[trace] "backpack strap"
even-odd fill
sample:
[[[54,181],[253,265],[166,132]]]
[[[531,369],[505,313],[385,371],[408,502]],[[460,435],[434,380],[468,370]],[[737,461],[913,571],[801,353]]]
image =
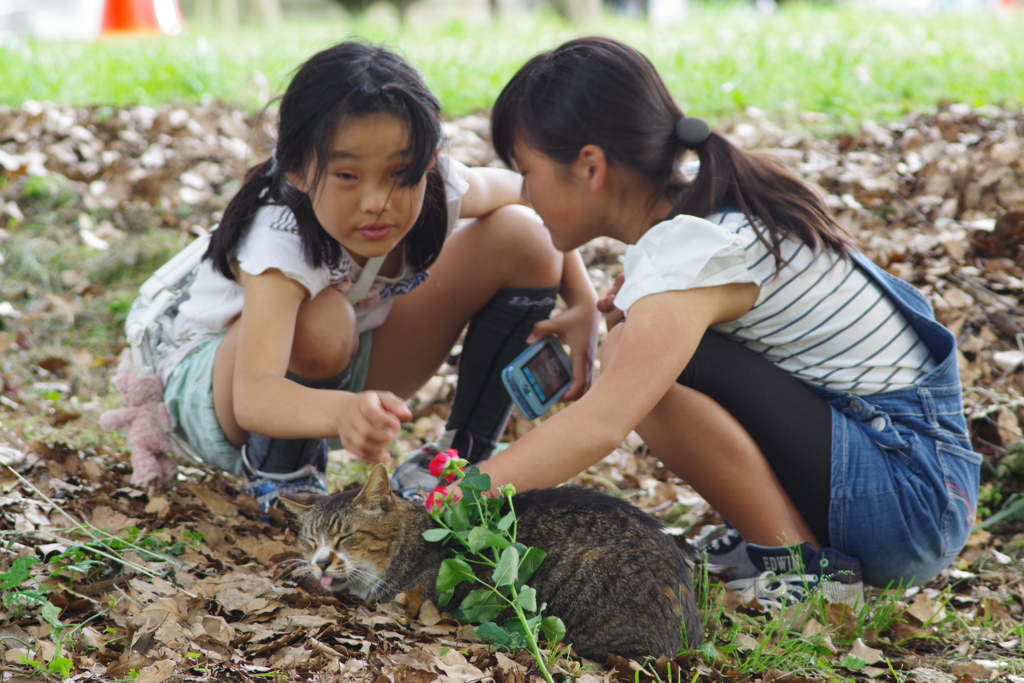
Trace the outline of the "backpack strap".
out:
[[[359,277],[351,290],[346,294],[346,298],[350,303],[354,305],[364,298],[369,291],[377,274],[379,271],[387,255],[370,258],[365,264]]]

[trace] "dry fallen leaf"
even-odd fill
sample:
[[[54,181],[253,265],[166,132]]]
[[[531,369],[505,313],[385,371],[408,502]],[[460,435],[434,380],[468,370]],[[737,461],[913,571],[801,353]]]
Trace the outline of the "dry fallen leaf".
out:
[[[852,644],[849,654],[862,660],[868,665],[872,665],[877,663],[882,660],[883,654],[881,650],[872,648],[865,645],[861,638],[855,638]]]
[[[172,676],[174,674],[175,662],[169,659],[157,662],[150,666],[145,667],[139,671],[138,675],[135,679],[136,683],[161,683]]]
[[[923,591],[917,594],[912,603],[906,610],[907,614],[917,619],[918,623],[923,624],[934,622],[941,622],[945,616],[945,612],[942,603],[929,598]]]

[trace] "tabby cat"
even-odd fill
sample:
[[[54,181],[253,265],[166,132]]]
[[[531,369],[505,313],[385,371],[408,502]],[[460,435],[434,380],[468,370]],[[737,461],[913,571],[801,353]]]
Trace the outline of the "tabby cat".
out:
[[[565,639],[582,656],[604,663],[609,652],[631,658],[676,654],[685,645],[693,647],[701,642],[701,629],[687,559],[657,521],[629,503],[579,486],[528,491],[514,495],[514,504],[518,519],[518,542],[546,551],[547,557],[529,583],[537,592],[538,604],[547,603],[546,614],[559,615],[566,627]],[[436,600],[435,582],[443,555],[443,544],[425,541],[420,534],[435,525],[422,502],[405,500],[391,493],[385,466],[377,465],[362,489],[321,497],[303,496],[304,504],[282,498],[282,503],[300,518],[299,544],[311,575],[330,591],[345,591],[367,600],[388,601],[398,592],[422,586],[424,599]],[[457,605],[462,596],[457,592],[451,605]],[[463,594],[470,584],[462,584]]]

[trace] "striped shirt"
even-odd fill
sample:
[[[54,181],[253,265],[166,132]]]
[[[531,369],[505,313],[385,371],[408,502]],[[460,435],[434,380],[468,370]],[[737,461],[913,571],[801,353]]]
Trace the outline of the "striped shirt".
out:
[[[795,237],[783,239],[780,246],[785,266],[776,274],[776,261],[741,212],[716,213],[705,220],[683,215],[658,224],[627,250],[625,265],[626,282],[616,298],[616,305],[624,311],[641,297],[652,293],[751,281],[761,288],[756,304],[737,320],[711,327],[767,358],[801,380],[831,390],[865,396],[912,387],[936,365],[918,333],[873,280],[852,262],[831,252],[813,249]]]

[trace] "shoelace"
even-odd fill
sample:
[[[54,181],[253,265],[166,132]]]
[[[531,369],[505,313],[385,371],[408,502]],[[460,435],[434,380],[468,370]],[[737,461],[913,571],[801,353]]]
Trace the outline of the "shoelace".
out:
[[[729,582],[725,585],[739,594],[745,603],[754,597],[761,605],[767,607],[774,607],[780,610],[793,603],[804,601],[811,587],[817,585],[819,577],[812,574],[789,574],[779,575],[770,570],[761,573],[757,577],[750,579],[741,579]]]

